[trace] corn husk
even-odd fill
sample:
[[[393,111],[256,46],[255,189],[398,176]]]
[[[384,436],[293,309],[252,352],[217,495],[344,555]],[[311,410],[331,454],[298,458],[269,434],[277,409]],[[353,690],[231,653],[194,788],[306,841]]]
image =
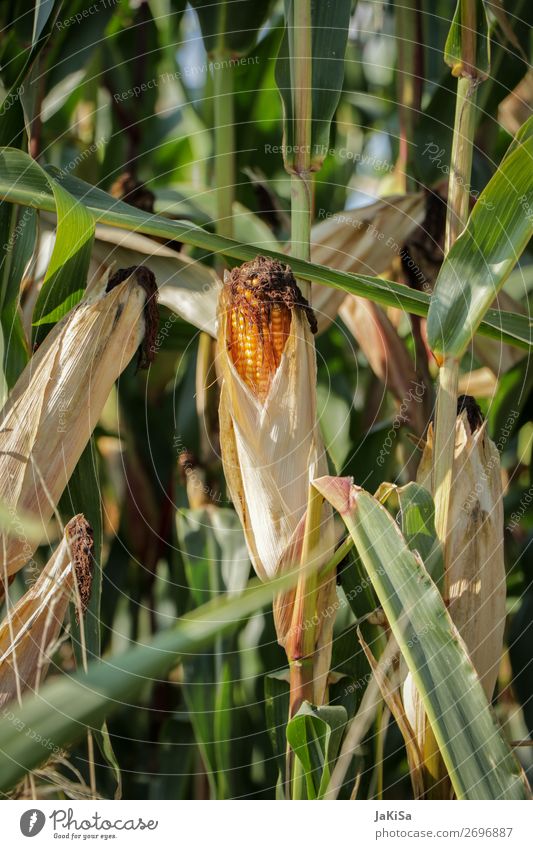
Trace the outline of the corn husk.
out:
[[[453,481],[451,492],[447,564],[447,581],[449,589],[449,612],[465,642],[488,698],[492,698],[502,651],[506,612],[506,579],[503,548],[503,501],[499,451],[488,435],[485,421],[478,420],[464,410],[457,416],[454,458]],[[417,476],[418,483],[431,490],[433,450],[433,428],[431,424]]]
[[[56,643],[70,599],[77,585],[83,603],[87,601],[90,594],[90,552],[92,548],[92,532],[82,515],[78,515],[67,524],[63,538],[50,559],[35,582],[14,607],[8,609],[8,614],[0,626],[0,707],[19,697],[25,689],[37,690],[46,673],[50,658],[50,652]]]
[[[116,379],[128,364],[141,344],[145,335],[148,304],[155,303],[142,284],[141,273],[133,270],[123,282],[106,292],[107,279],[54,327],[32,358],[17,382],[1,414],[0,445],[3,460],[0,466],[0,499],[9,510],[39,517],[44,523],[48,522],[88,441]],[[12,534],[5,533],[0,536],[0,580],[12,575],[26,563],[37,546],[18,531],[14,520]],[[149,336],[153,336],[154,328],[152,323]]]
[[[423,434],[426,425],[425,406],[423,402],[424,388],[405,343],[383,310],[379,306],[370,301],[352,296],[345,299],[340,309],[340,316],[358,343],[359,347],[364,354],[371,369],[398,401],[405,406],[405,419],[416,433]]]
[[[425,197],[423,192],[409,195],[392,195],[360,208],[341,211],[314,225],[311,232],[311,261],[342,271],[373,276],[379,275],[388,270],[400,254],[404,243],[421,224],[425,215]],[[366,300],[335,289],[313,284],[311,301],[317,317],[319,332],[323,332],[335,318],[343,302],[362,301]],[[358,342],[365,338],[359,336],[355,336]]]
[[[266,397],[260,398],[241,377],[230,355],[227,314],[230,309],[225,286],[219,304],[219,331],[216,362],[221,388],[219,413],[221,451],[227,485],[243,528],[250,557],[257,575],[265,581],[300,563],[308,494],[310,481],[327,472],[327,461],[317,422],[316,399],[316,364],[314,342],[306,313],[298,307],[292,308],[290,328],[283,352]],[[274,609],[278,640],[285,648],[290,635],[293,593],[286,593],[276,599]],[[329,666],[330,645],[334,616],[319,617],[317,646],[321,670]],[[321,549],[316,559],[326,561],[334,551],[334,531],[331,510],[324,506],[321,531]],[[330,575],[321,588],[317,609],[324,610],[335,596],[335,584]],[[323,694],[326,678],[318,673]]]
[[[486,423],[479,418],[477,409],[470,404],[457,416],[454,455],[453,482],[451,491],[447,566],[448,610],[465,644],[488,699],[492,698],[501,660],[506,614],[506,578],[503,550],[503,504],[499,451],[487,434]],[[425,736],[425,717],[423,708],[412,679],[408,674],[403,687],[404,707],[422,749]],[[432,423],[428,430],[427,438],[416,481],[431,491],[434,436]]]
[[[100,225],[96,229],[96,238],[92,256],[91,273],[97,279],[114,265],[125,266],[148,264],[158,282],[158,302],[200,329],[214,337],[216,333],[216,315],[217,303],[222,283],[213,269],[198,261],[194,261],[183,254],[144,235]]]

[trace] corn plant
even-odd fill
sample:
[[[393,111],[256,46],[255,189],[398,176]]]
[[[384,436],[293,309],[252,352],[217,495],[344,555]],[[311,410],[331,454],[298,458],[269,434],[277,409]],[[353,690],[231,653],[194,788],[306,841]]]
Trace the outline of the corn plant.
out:
[[[530,239],[533,233],[533,120],[515,106],[530,99],[528,8],[459,0],[454,12],[422,3],[388,4],[368,22],[369,5],[347,0],[171,4],[122,2],[103,6],[85,28],[82,2],[56,2],[2,12],[0,143],[0,300],[2,417],[0,467],[0,789],[14,798],[85,797],[344,799],[526,799],[530,794],[531,683],[527,674],[533,609],[526,555],[530,541],[531,403]]]

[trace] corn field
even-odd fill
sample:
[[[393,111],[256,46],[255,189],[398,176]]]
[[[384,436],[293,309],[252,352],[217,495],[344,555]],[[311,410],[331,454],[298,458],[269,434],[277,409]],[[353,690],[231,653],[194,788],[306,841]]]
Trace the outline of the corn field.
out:
[[[533,79],[530,68],[533,6],[525,0],[284,0],[95,0],[16,0],[0,6],[0,396],[0,790],[7,799],[278,800],[529,800],[533,761],[533,434],[532,307],[533,286]]]

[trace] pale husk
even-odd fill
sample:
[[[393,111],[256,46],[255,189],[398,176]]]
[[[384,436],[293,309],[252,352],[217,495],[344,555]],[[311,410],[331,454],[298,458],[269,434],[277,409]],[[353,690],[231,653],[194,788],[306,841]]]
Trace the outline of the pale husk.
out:
[[[342,271],[373,276],[379,275],[387,271],[400,254],[402,246],[423,221],[425,214],[425,198],[423,193],[405,195],[392,195],[360,208],[340,211],[313,226],[311,233],[311,260],[315,263]],[[356,296],[313,283],[311,300],[318,322],[319,332],[323,332],[335,318],[343,302],[364,301]],[[365,338],[358,333],[356,339],[360,342]]]
[[[466,411],[457,416],[453,478],[450,506],[447,569],[449,592],[449,612],[467,646],[488,698],[492,698],[502,651],[506,612],[506,578],[503,547],[503,501],[499,451],[488,435],[485,421],[472,434]],[[433,428],[431,424],[416,480],[431,491],[432,477]]]
[[[92,433],[115,380],[129,363],[142,341],[145,330],[144,310],[147,295],[133,276],[106,294],[105,281],[56,325],[31,359],[15,386],[1,414],[0,447],[3,459],[0,468],[0,498],[9,509],[38,517],[47,523]],[[1,565],[0,580],[15,573],[29,560],[37,546],[18,532],[15,520],[11,536],[2,533],[0,540]]]
[[[317,421],[316,400],[316,364],[314,343],[306,316],[297,308],[293,309],[290,331],[281,360],[264,403],[260,402],[238,374],[228,353],[226,337],[225,302],[222,295],[219,313],[219,332],[216,363],[221,387],[219,414],[221,451],[227,485],[242,524],[252,564],[258,576],[265,581],[299,564],[310,480],[327,473],[327,460]],[[292,592],[277,598],[274,608],[279,643],[286,645],[292,613]],[[326,562],[333,552],[335,542],[333,520],[330,508],[324,505],[320,549],[316,559]],[[331,634],[335,615],[322,616],[318,627],[320,655],[324,664],[329,664]],[[335,583],[329,575],[321,588],[318,610],[324,610],[335,597]],[[320,685],[325,688],[325,676],[321,675]]]
[[[0,707],[18,698],[25,689],[36,690],[45,676],[50,659],[50,651],[56,643],[67,609],[75,587],[80,548],[87,547],[84,540],[79,539],[79,534],[87,534],[87,524],[81,515],[74,518],[66,527],[64,536],[53,554],[35,582],[16,604],[8,609],[6,617],[0,626]]]
[[[499,451],[487,434],[485,421],[472,432],[465,410],[456,419],[453,479],[450,504],[447,580],[449,591],[448,609],[468,651],[488,699],[492,699],[502,653],[506,614],[506,578],[503,550],[503,502]],[[406,713],[416,734],[419,745],[423,747],[425,735],[425,714],[412,677],[408,675],[403,686],[403,696]],[[431,424],[417,476],[418,482],[432,492],[432,473],[434,436]]]
[[[215,337],[216,331],[216,312],[221,283],[215,271],[201,262],[192,260],[183,254],[144,235],[101,225],[96,228],[96,238],[92,255],[91,273],[98,278],[106,271],[114,266],[119,267],[147,264],[158,280],[158,302],[200,329]]]

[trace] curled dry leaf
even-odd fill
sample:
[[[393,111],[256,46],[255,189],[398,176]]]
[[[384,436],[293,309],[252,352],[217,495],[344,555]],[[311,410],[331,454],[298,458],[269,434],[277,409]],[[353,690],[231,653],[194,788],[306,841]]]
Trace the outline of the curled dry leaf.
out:
[[[405,405],[405,419],[417,434],[423,434],[426,425],[425,406],[422,402],[425,391],[425,387],[415,369],[413,361],[404,342],[382,308],[378,305],[364,299],[352,296],[346,298],[340,309],[340,316],[358,343],[372,370],[396,399]]]
[[[0,470],[0,497],[8,509],[36,516],[47,523],[89,439],[115,381],[140,348],[140,365],[150,362],[154,349],[150,342],[156,333],[155,280],[149,269],[135,268],[119,272],[92,292],[54,327],[32,358],[17,382],[1,414],[0,444],[3,460]],[[14,521],[12,533],[6,532],[1,537],[2,566],[0,579],[13,575],[31,558],[36,546],[18,532]],[[145,337],[149,344],[141,348]]]
[[[50,652],[57,640],[70,599],[77,586],[83,612],[90,598],[92,575],[91,553],[93,545],[92,529],[81,514],[76,516],[67,524],[63,538],[36,581],[15,605],[8,609],[6,617],[0,626],[0,707],[19,697],[25,689],[36,690],[45,676],[50,659]]]
[[[324,219],[313,226],[311,234],[311,258],[313,262],[342,271],[375,276],[386,272],[401,254],[403,244],[418,228],[425,216],[425,193],[395,195],[381,199],[372,204],[356,209],[345,210],[331,215],[324,215]],[[313,284],[311,301],[317,317],[319,332],[323,332],[335,318],[342,303],[365,300],[328,287]],[[356,336],[357,341],[361,344],[361,336]]]

